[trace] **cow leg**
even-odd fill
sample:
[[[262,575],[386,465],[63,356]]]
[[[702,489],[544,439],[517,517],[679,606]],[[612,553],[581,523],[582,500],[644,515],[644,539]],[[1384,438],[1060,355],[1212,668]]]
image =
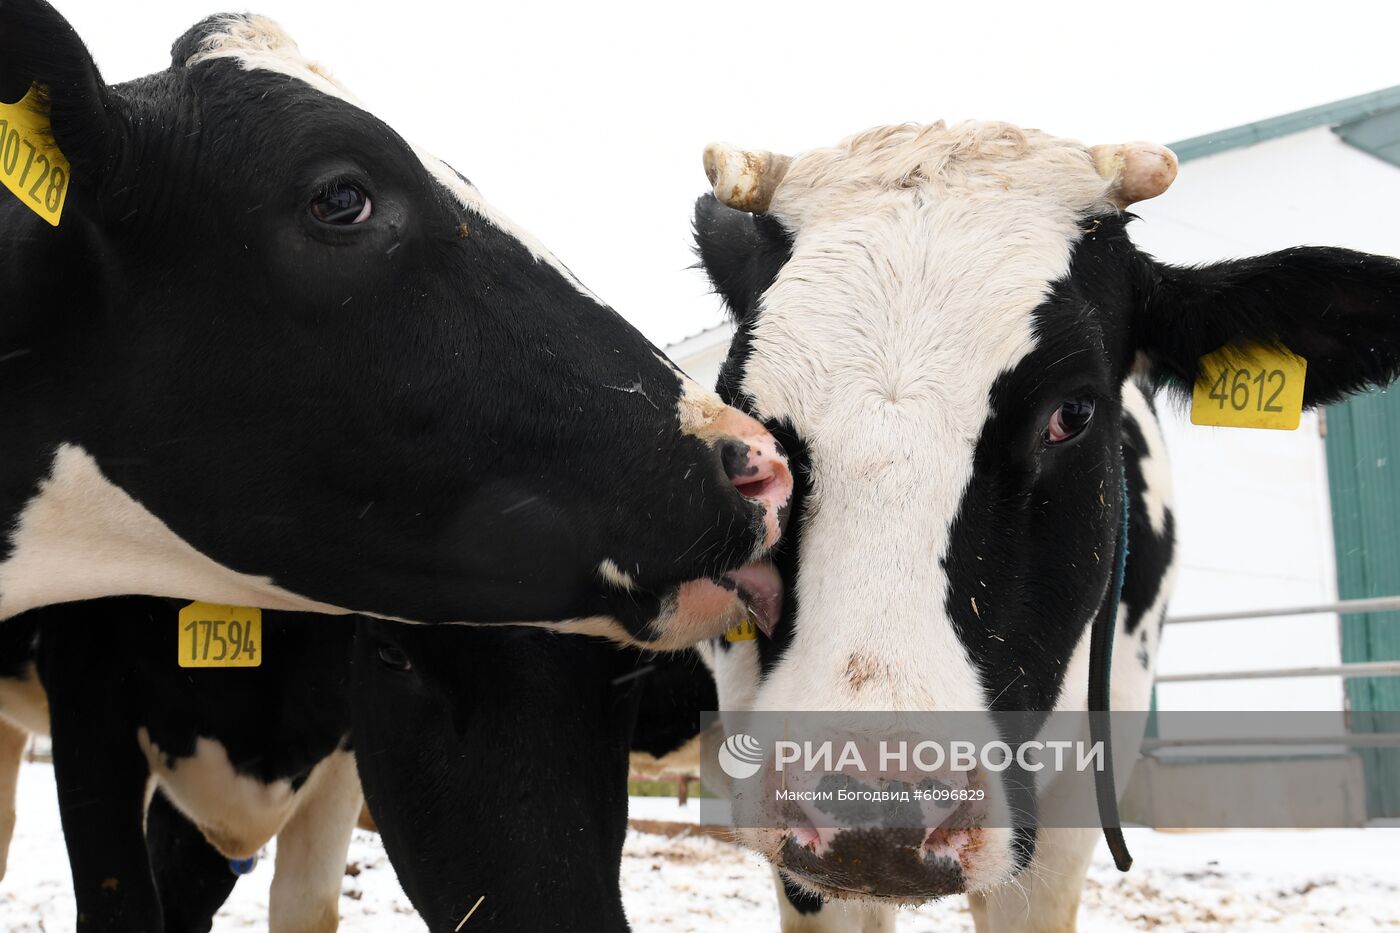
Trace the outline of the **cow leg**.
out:
[[[161,933],[163,928],[158,896],[147,850],[143,823],[150,772],[134,735],[102,721],[101,715],[89,709],[72,709],[60,701],[51,705],[54,768],[62,824],[72,872],[80,933]]]
[[[227,899],[238,879],[230,869],[228,859],[211,846],[197,827],[173,806],[162,793],[155,793],[147,812],[146,837],[163,914],[166,933],[208,933],[212,926],[214,916]]]
[[[777,893],[781,933],[895,933],[895,909],[888,906],[851,900],[825,900],[786,880],[776,868],[772,870]]]
[[[16,796],[18,777],[24,751],[29,739],[30,733],[0,716],[0,879],[4,878],[7,867],[8,854],[12,839],[16,820]]]
[[[274,878],[271,884],[269,926],[270,933],[332,933],[338,926],[338,906],[351,834],[364,802],[353,753],[338,750],[318,764],[300,793],[296,810],[278,835]]]

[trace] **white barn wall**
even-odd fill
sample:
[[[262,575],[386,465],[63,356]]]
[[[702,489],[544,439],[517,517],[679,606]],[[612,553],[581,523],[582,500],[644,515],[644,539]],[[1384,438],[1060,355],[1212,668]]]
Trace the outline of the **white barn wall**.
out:
[[[1324,444],[1316,415],[1306,415],[1295,433],[1190,426],[1186,411],[1163,411],[1178,497],[1177,522],[1183,564],[1171,614],[1328,602],[1337,596]],[[1345,144],[1325,126],[1293,135],[1185,163],[1176,184],[1163,197],[1134,207],[1143,220],[1132,227],[1133,240],[1165,262],[1199,262],[1250,255],[1300,244],[1335,245],[1400,256],[1400,231],[1392,212],[1400,200],[1400,170]],[[1168,627],[1159,658],[1159,674],[1339,663],[1340,648],[1335,615]],[[1341,709],[1343,693],[1339,678],[1159,685],[1158,702],[1162,709]]]
[[[1182,564],[1171,615],[1332,601],[1336,591],[1325,455],[1317,415],[1306,414],[1297,432],[1192,427],[1186,412],[1164,404],[1162,411],[1176,483],[1176,517]],[[1400,227],[1386,209],[1400,203],[1400,170],[1347,146],[1326,127],[1184,163],[1177,183],[1161,198],[1134,207],[1142,219],[1131,227],[1135,242],[1164,261],[1187,263],[1250,255],[1299,244],[1337,245],[1400,256]],[[1341,654],[1335,616],[1169,626],[1159,658],[1160,674],[1338,663]],[[1336,678],[1159,685],[1160,709],[1342,709],[1341,681]],[[673,359],[700,382],[713,386],[732,328],[723,324],[667,348]]]

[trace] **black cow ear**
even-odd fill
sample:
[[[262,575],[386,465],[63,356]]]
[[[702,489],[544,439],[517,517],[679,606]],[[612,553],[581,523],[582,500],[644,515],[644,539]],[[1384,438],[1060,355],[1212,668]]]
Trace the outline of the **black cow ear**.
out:
[[[1158,380],[1179,391],[1189,393],[1200,374],[1199,358],[1225,346],[1284,348],[1308,361],[1303,405],[1310,408],[1367,388],[1388,385],[1400,372],[1400,260],[1337,248],[1298,247],[1262,256],[1193,267],[1168,266],[1145,258],[1142,268],[1141,301],[1132,329],[1138,350],[1146,355]]]
[[[734,209],[722,204],[710,193],[697,199],[694,217],[694,233],[700,264],[737,322],[742,322],[750,319],[756,311],[759,299],[771,285],[791,255],[792,237],[778,221],[766,215],[756,215]]]
[[[116,102],[102,79],[95,62],[72,26],[45,0],[0,0],[0,102],[13,103],[24,97],[32,85],[40,85],[42,104],[48,108],[54,140],[72,167],[75,183],[98,184],[120,151],[123,128]]]

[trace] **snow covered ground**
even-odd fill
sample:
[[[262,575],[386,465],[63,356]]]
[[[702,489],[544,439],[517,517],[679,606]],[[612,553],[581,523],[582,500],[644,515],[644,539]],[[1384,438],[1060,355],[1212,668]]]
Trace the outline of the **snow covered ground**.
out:
[[[1130,832],[1128,840],[1137,862],[1130,875],[1117,874],[1103,852],[1090,874],[1080,926],[1087,933],[1126,930],[1239,931],[1400,930],[1400,828],[1358,831],[1183,833]],[[633,832],[627,839],[622,876],[628,914],[637,933],[706,933],[722,927],[729,933],[777,933],[777,914],[769,872],[757,858],[705,837],[667,839]],[[21,933],[69,933],[74,929],[71,889],[59,826],[51,768],[29,763],[21,775],[18,824],[7,876],[0,884],[0,929]],[[424,930],[398,885],[376,836],[357,831],[349,859],[358,872],[345,878],[341,930],[350,933],[405,933]],[[266,928],[266,905],[272,865],[269,859],[240,884],[215,925],[216,933]],[[901,912],[900,933],[944,933],[973,929],[961,898]],[[695,819],[670,799],[634,800],[634,816],[682,821]]]

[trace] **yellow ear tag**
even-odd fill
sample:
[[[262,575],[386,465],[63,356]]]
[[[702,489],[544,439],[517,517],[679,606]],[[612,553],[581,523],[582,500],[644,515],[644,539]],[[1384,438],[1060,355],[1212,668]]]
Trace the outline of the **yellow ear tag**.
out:
[[[41,106],[38,87],[34,86],[17,104],[0,104],[0,180],[19,200],[51,225],[58,226],[69,186],[70,165],[51,137],[49,112]]]
[[[725,635],[725,640],[730,643],[755,640],[757,636],[757,626],[751,614],[746,614],[745,618],[738,624],[726,630]]]
[[[191,668],[230,667],[259,667],[262,659],[261,609],[194,602],[179,611],[178,662],[180,667]]]
[[[1193,388],[1191,420],[1194,425],[1295,430],[1300,423],[1307,361],[1287,351],[1255,347],[1243,348],[1226,346],[1200,359],[1201,378]]]

